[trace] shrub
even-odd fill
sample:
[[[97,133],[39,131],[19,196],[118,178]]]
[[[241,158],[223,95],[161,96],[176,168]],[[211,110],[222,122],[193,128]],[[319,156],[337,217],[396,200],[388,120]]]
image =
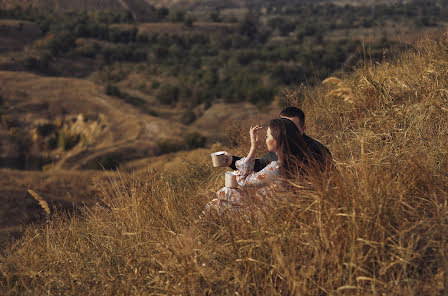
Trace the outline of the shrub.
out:
[[[169,14],[170,13],[169,9],[165,7],[160,7],[162,8],[157,9],[157,18],[158,20],[162,20],[166,18]]]
[[[8,109],[5,103],[5,102],[4,98],[0,95],[0,116],[2,116],[7,110]]]
[[[75,37],[71,32],[63,31],[56,34],[55,34],[46,40],[46,43],[43,44],[43,49],[47,49],[51,52],[52,56],[55,56],[63,54],[76,47],[75,42],[76,38]]]
[[[159,153],[160,154],[165,154],[175,152],[180,150],[181,148],[179,144],[175,142],[168,140],[158,140],[156,143]]]
[[[94,58],[98,52],[100,48],[99,47],[96,43],[86,43],[88,44],[84,44],[81,46],[76,48],[75,52],[83,57]]]
[[[37,128],[37,132],[40,136],[45,137],[46,137],[54,133],[56,130],[57,129],[56,125],[50,123],[46,123],[46,124],[39,125]]]
[[[110,84],[107,84],[105,88],[105,93],[110,96],[114,96],[119,97],[121,96],[121,92],[119,88],[114,85]]]
[[[56,133],[54,134],[53,134],[49,137],[44,140],[44,148],[51,150],[53,150],[57,148],[58,146],[58,134]]]
[[[27,70],[33,70],[38,69],[39,63],[39,62],[36,58],[28,56],[24,60],[24,65]]]
[[[273,99],[275,94],[275,90],[273,88],[265,87],[260,87],[250,90],[248,96],[251,103],[259,105],[266,105],[270,103]]]
[[[169,105],[178,102],[179,90],[176,86],[173,86],[168,84],[164,84],[159,90],[157,96],[157,100],[162,104]]]
[[[189,28],[193,27],[194,19],[192,16],[187,16],[184,21],[184,25]]]
[[[157,117],[159,116],[159,113],[155,110],[151,108],[147,108],[146,111],[146,113],[152,116]]]
[[[153,89],[158,89],[160,87],[160,83],[156,80],[152,82],[151,87]]]
[[[196,115],[193,111],[189,110],[182,115],[181,122],[184,124],[190,124],[196,120]]]
[[[197,132],[193,132],[186,135],[184,139],[187,146],[187,148],[192,149],[200,148],[205,146],[207,139],[206,137]]]
[[[222,20],[220,14],[220,12],[218,11],[214,11],[209,14],[209,19],[214,22],[221,22]]]
[[[249,37],[250,39],[254,38],[257,33],[258,33],[259,21],[257,17],[253,15],[247,14],[242,21],[239,26],[239,33],[242,35]]]
[[[137,39],[138,28],[134,27],[132,29],[128,30],[124,30],[117,28],[113,28],[109,30],[109,35],[108,37],[109,41],[116,43],[126,43],[135,42]]]
[[[78,144],[80,140],[80,135],[78,134],[73,134],[67,131],[61,130],[58,133],[58,147],[66,151],[70,150]]]
[[[134,62],[141,62],[147,60],[147,54],[145,49],[139,48],[133,45],[119,44],[112,47],[108,47],[103,50],[103,59],[106,64],[111,64],[115,62],[125,61]]]
[[[115,157],[112,155],[104,155],[99,158],[91,159],[93,160],[88,161],[84,168],[86,169],[95,170],[115,170],[119,167],[120,163],[117,157]]]
[[[10,140],[17,145],[17,147],[19,151],[19,153],[25,153],[29,151],[32,146],[33,142],[27,130],[18,127],[13,129],[10,135]]]
[[[175,10],[171,16],[171,21],[176,22],[183,22],[185,19],[185,12],[183,11],[177,10],[176,12]]]

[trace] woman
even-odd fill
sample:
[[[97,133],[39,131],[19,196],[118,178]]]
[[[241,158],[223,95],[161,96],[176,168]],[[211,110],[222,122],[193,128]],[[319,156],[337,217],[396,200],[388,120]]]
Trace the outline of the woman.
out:
[[[251,147],[247,157],[243,158],[236,162],[236,178],[240,188],[229,188],[225,187],[217,192],[217,197],[206,205],[206,211],[213,209],[220,211],[225,209],[246,207],[250,206],[253,202],[249,197],[248,192],[253,191],[255,200],[262,202],[270,191],[281,186],[281,179],[293,178],[302,172],[309,160],[310,151],[306,143],[303,139],[296,125],[288,119],[282,118],[271,119],[266,135],[266,140],[267,150],[276,153],[278,157],[278,161],[274,161],[259,172],[254,172],[254,162],[255,154],[260,143],[260,139],[259,132],[262,127],[258,125],[250,128]]]

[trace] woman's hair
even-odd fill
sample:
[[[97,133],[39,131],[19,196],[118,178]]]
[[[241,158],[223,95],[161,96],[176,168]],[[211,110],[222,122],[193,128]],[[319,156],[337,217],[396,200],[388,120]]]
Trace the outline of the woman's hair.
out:
[[[271,120],[269,125],[272,136],[276,141],[281,163],[280,170],[283,175],[288,178],[293,178],[302,171],[309,161],[311,153],[306,143],[296,125],[291,120],[283,118],[277,118]]]

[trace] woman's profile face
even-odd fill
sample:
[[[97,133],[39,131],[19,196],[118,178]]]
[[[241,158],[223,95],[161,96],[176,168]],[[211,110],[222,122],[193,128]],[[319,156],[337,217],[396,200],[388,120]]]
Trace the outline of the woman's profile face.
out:
[[[275,139],[273,137],[271,133],[271,129],[268,127],[266,135],[266,140],[267,150],[270,152],[275,152],[277,148],[277,143]]]

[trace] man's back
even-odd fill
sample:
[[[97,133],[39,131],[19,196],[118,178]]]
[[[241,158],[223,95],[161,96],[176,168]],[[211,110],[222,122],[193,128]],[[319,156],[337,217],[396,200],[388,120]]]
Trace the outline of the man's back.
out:
[[[326,147],[318,141],[310,137],[305,134],[302,135],[302,136],[307,144],[317,162],[325,168],[326,168],[333,162],[332,160],[332,156],[330,152],[327,147]]]

